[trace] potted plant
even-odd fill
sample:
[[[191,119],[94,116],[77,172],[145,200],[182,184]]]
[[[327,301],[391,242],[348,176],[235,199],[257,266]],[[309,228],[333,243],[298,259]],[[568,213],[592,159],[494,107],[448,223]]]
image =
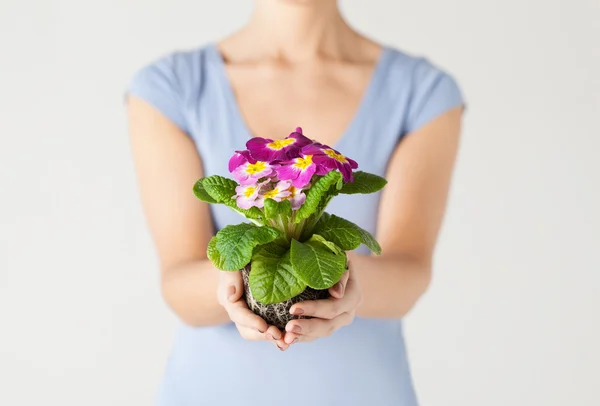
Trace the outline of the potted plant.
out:
[[[328,298],[328,288],[335,285],[348,268],[346,251],[353,250],[363,243],[375,254],[381,254],[381,247],[371,234],[350,221],[325,212],[328,203],[338,194],[374,193],[382,189],[388,182],[382,177],[356,170],[358,166],[356,162],[337,151],[303,136],[301,127],[284,139],[273,140],[256,137],[248,140],[245,150],[235,152],[228,163],[233,179],[215,175],[199,179],[192,188],[197,198],[210,204],[223,204],[245,217],[248,221],[224,227],[210,240],[207,251],[208,258],[218,270],[242,273],[244,284],[244,298],[250,309],[270,324],[282,329],[293,318],[303,318],[289,314],[290,307],[299,301]]]

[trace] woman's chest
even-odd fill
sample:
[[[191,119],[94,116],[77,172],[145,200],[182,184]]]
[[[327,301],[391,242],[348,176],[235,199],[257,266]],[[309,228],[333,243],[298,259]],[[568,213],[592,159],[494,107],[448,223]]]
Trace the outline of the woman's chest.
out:
[[[359,113],[361,105],[368,90],[372,67],[360,67],[300,68],[240,68],[235,66],[227,68],[227,78],[234,96],[232,102],[238,110],[243,121],[251,135],[274,139],[284,138],[297,126],[301,126],[310,137],[326,144],[333,145],[343,136]]]

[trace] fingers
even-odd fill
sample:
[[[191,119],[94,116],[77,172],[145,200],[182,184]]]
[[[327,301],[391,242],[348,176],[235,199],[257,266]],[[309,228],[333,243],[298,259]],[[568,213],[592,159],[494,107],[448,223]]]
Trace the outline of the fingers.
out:
[[[290,345],[301,342],[310,342],[314,341],[318,338],[317,337],[305,336],[294,333],[287,332],[285,333],[284,342],[288,345]]]
[[[251,341],[258,341],[265,340],[265,335],[261,333],[254,329],[237,325],[238,326],[236,326],[240,334],[240,336],[246,340]]]
[[[242,338],[249,341],[262,341],[266,340],[271,342],[275,344],[281,351],[285,351],[289,348],[289,344],[284,341],[284,335],[279,329],[274,326],[269,326],[265,333],[261,333],[256,330],[252,328],[237,325],[237,328]]]
[[[239,300],[236,302],[227,304],[224,306],[232,322],[239,326],[253,329],[263,334],[267,331],[268,327],[267,323],[259,316],[250,311],[243,300]]]
[[[352,323],[354,316],[352,313],[343,313],[332,320],[329,320],[317,318],[292,320],[286,326],[286,335],[283,340],[288,344],[292,344],[294,340],[306,342],[317,338],[330,336],[335,331],[342,327],[346,326]]]
[[[350,272],[348,270],[342,274],[340,281],[333,286],[334,287],[329,288],[329,291],[330,295],[334,297],[339,299],[343,297],[345,291],[346,285],[348,281]]]
[[[281,351],[285,351],[289,348],[289,344],[284,341],[284,334],[276,326],[270,326],[264,336],[266,340],[271,342],[275,344]]]
[[[309,316],[331,320],[345,312],[353,312],[360,303],[361,301],[361,295],[359,289],[350,280],[347,286],[344,297],[340,299],[332,298],[322,300],[306,301],[295,304],[290,310],[291,314]]]

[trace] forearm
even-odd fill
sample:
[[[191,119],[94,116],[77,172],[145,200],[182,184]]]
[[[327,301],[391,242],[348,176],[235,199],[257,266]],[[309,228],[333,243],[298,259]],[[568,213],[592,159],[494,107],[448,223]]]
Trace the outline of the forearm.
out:
[[[217,301],[217,289],[219,274],[210,261],[205,259],[191,262],[164,270],[162,274],[162,294],[165,301],[181,320],[189,325],[196,326],[219,325],[230,321],[224,308]]]
[[[430,282],[431,266],[429,261],[406,255],[384,256],[379,257],[350,254],[351,269],[357,273],[360,286],[362,291],[363,301],[357,311],[357,316],[372,318],[402,318],[410,311],[427,288]]]

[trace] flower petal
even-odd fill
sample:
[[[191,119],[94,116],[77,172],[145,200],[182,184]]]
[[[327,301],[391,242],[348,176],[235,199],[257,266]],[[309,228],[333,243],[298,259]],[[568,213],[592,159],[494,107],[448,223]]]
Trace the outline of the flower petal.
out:
[[[257,200],[253,199],[249,199],[239,195],[236,201],[237,206],[243,209],[249,209],[254,206],[255,206]]]
[[[298,210],[306,200],[306,195],[302,192],[298,192],[295,196],[290,199],[290,202],[293,210]]]
[[[293,132],[286,138],[291,138],[295,140],[295,141],[293,145],[295,147],[299,147],[299,148],[312,144],[312,141],[301,133],[302,132]]]
[[[296,179],[299,175],[301,171],[302,170],[292,165],[282,165],[284,166],[280,166],[277,170],[278,178],[281,180],[292,180]]]
[[[312,164],[305,169],[301,171],[297,178],[293,180],[293,186],[297,188],[301,188],[307,185],[311,180],[316,170],[316,165]]]
[[[352,182],[353,180],[352,170],[349,164],[342,164],[341,162],[337,161],[336,160],[338,168],[342,174],[343,176],[344,182]]]
[[[313,155],[317,156],[322,155],[324,154],[323,150],[320,148],[320,144],[316,143],[312,143],[307,145],[302,148],[301,153],[303,155]]]
[[[243,164],[247,162],[247,159],[242,155],[238,153],[236,153],[231,157],[229,161],[228,168],[230,173],[232,172],[238,167]]]
[[[315,173],[320,176],[324,176],[325,175],[334,169],[334,168],[329,167],[322,165],[317,165],[317,168]]]
[[[352,169],[357,169],[358,167],[358,163],[355,161],[347,157],[346,158],[348,162],[349,162]]]

